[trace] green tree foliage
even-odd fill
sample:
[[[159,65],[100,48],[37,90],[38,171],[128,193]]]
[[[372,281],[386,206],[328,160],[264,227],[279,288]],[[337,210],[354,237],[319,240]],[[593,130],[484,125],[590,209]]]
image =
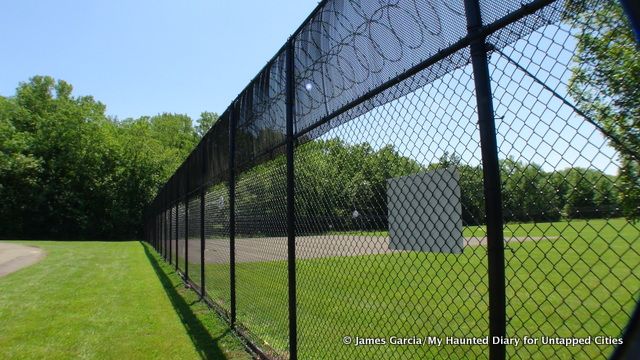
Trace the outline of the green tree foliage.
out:
[[[73,97],[71,84],[48,77],[37,76],[19,86],[14,97],[0,97],[0,201],[0,237],[97,238],[110,239],[140,236],[144,208],[154,197],[158,189],[177,169],[218,116],[212,113],[203,113],[196,127],[186,115],[164,114],[117,121],[106,116],[104,105],[90,97]],[[460,176],[462,215],[464,225],[483,224],[485,218],[482,166],[465,164],[456,154],[447,154],[430,164],[422,164],[402,154],[390,144],[377,148],[368,143],[351,144],[339,139],[307,140],[295,152],[296,210],[301,232],[336,230],[385,228],[387,217],[386,186],[389,179],[446,167],[455,167]],[[627,177],[609,177],[598,170],[577,168],[548,172],[538,165],[523,163],[510,158],[500,161],[505,221],[556,221],[559,217],[587,218],[619,215],[619,190]],[[284,234],[286,186],[286,168],[284,155],[278,155],[273,159],[249,168],[241,166],[236,185],[237,231],[254,234],[256,227],[271,230],[275,236]],[[236,144],[246,151],[236,157],[240,164],[248,162],[247,154],[263,145],[252,134],[240,132]],[[210,189],[221,202],[206,205],[222,220],[229,204],[225,201],[226,184],[213,184]],[[274,139],[282,134],[263,132],[258,138]]]
[[[113,221],[121,230],[123,234],[136,234],[139,230],[144,208],[154,197],[159,186],[165,182],[181,164],[199,140],[188,116],[164,113],[156,116],[125,120],[117,124],[117,144],[119,162],[118,175],[112,185],[115,199],[112,211]]]
[[[575,168],[562,172],[563,179],[566,179],[567,186],[563,201],[563,215],[567,218],[598,218],[609,216],[617,215],[618,211],[618,205],[616,200],[615,179],[596,170]]]
[[[196,133],[199,138],[202,138],[213,125],[218,121],[219,117],[218,113],[210,112],[202,112],[199,119],[197,120],[197,124],[195,128]]]
[[[84,230],[90,231],[89,235],[101,231],[102,224],[93,220],[104,218],[105,205],[109,202],[106,190],[109,179],[95,174],[112,172],[115,165],[114,156],[102,138],[108,135],[111,124],[104,116],[105,106],[89,97],[71,97],[71,85],[63,81],[55,82],[51,77],[34,77],[31,81],[20,85],[14,98],[3,99],[2,122],[14,130],[11,143],[19,143],[21,147],[5,150],[13,159],[29,159],[30,167],[15,168],[7,174],[14,179],[6,182],[3,175],[3,185],[19,186],[7,195],[10,208],[3,208],[3,219],[14,223],[7,226],[27,236],[35,236],[44,231],[52,236],[67,234],[77,236]],[[18,179],[20,170],[30,173],[21,184]],[[16,218],[24,221],[15,222]],[[16,208],[19,203],[24,204]]]
[[[569,84],[569,93],[575,100],[582,111],[602,128],[610,140],[610,145],[615,148],[620,155],[621,163],[619,184],[622,208],[627,217],[636,218],[640,216],[640,122],[640,54],[630,26],[618,1],[609,0],[598,6],[586,6],[584,1],[568,1],[567,21],[577,30],[577,50],[573,60],[575,64]]]
[[[42,161],[29,151],[29,147],[32,142],[32,137],[29,132],[21,131],[11,119],[27,117],[25,111],[12,100],[0,97],[0,200],[0,229],[8,233],[20,233],[24,230],[21,222],[16,222],[14,216],[6,216],[12,214],[25,214],[30,206],[29,197],[35,196],[30,191],[36,187],[38,179],[42,172]],[[17,194],[25,194],[18,197]]]
[[[390,144],[377,150],[367,143],[349,144],[339,139],[309,141],[297,149],[295,158],[296,190],[296,217],[301,225],[299,231],[309,231],[379,228],[385,228],[387,217],[386,184],[388,179],[446,167],[454,167],[459,172],[463,225],[479,225],[484,223],[485,217],[482,167],[464,164],[456,154],[444,154],[437,162],[424,166],[400,154]],[[522,163],[510,158],[500,161],[503,194],[504,220],[510,222],[555,221],[561,218],[593,218],[618,216],[615,177],[609,176],[597,170],[574,168],[561,171],[546,172],[539,165]],[[259,165],[243,173],[239,178],[237,186],[238,218],[246,224],[263,223],[262,230],[271,229],[282,234],[282,222],[285,216],[284,200],[286,196],[285,167],[284,155]],[[359,213],[358,219],[353,218],[354,209]]]
[[[71,84],[44,76],[35,76],[28,82],[20,84],[14,97],[0,97],[0,194],[3,200],[0,206],[0,235],[18,237],[86,238],[118,238],[138,236],[144,207],[153,197],[159,185],[163,183],[178,166],[199,140],[188,116],[167,114],[119,122],[109,119],[105,114],[105,106],[89,96],[73,97]]]
[[[386,179],[420,172],[424,169],[419,163],[401,155],[390,145],[375,151],[369,143],[349,144],[339,139],[309,141],[296,150],[295,166],[296,216],[301,225],[299,231],[311,231],[332,228],[337,230],[353,228],[359,220],[359,228],[380,226],[386,219]],[[251,224],[262,224],[259,229],[283,233],[284,229],[286,186],[286,175],[285,157],[281,155],[270,161],[254,167],[240,175],[236,186],[237,218],[240,223],[237,230],[241,232]],[[360,216],[354,220],[352,214],[356,209]],[[312,221],[317,229],[309,228]]]
[[[299,182],[300,200],[296,204],[301,216],[312,216],[316,214],[345,221],[359,221],[353,217],[353,212],[357,211],[361,219],[369,219],[379,223],[380,218],[386,219],[386,180],[391,178],[420,172],[423,168],[419,163],[401,155],[389,144],[375,151],[369,143],[348,144],[339,139],[313,141],[307,144],[300,150],[296,178]]]
[[[504,216],[507,221],[515,221],[519,222],[534,221],[554,221],[560,219],[560,204],[561,200],[556,196],[556,190],[550,180],[550,174],[544,172],[540,166],[532,163],[528,164],[518,162],[511,158],[501,161],[501,177],[503,181],[502,191],[503,195]]]

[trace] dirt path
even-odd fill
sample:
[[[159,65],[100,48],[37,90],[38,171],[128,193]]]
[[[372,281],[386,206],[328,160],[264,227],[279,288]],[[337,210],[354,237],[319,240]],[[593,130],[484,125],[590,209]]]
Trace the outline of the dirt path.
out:
[[[44,258],[46,254],[41,248],[10,243],[4,243],[0,242],[0,277],[36,263]]]

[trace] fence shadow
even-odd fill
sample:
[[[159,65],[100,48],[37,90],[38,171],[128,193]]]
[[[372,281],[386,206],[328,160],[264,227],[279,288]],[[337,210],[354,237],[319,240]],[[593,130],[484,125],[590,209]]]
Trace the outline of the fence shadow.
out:
[[[203,359],[225,359],[226,357],[218,345],[218,341],[229,333],[230,329],[216,337],[212,337],[208,330],[197,317],[194,313],[191,308],[192,303],[187,302],[177,290],[177,286],[183,286],[182,282],[174,284],[162,267],[155,256],[151,253],[148,247],[141,243],[147,257],[162,285],[176,312],[179,316],[187,332],[195,346],[198,352]]]

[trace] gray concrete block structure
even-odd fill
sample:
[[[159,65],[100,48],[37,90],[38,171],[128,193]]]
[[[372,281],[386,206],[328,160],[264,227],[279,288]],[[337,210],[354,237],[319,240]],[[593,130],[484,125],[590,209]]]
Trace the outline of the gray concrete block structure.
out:
[[[454,168],[442,168],[418,174],[387,179],[387,198],[389,237],[389,249],[429,252],[456,253],[461,253],[463,249],[461,195],[459,183],[459,172]]]

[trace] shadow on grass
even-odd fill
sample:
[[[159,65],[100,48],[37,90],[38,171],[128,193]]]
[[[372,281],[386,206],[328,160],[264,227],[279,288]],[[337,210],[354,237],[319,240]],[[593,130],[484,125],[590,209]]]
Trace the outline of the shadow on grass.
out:
[[[207,329],[197,317],[190,307],[198,301],[188,303],[184,297],[175,288],[184,286],[181,281],[175,285],[159,263],[157,258],[150,252],[148,247],[141,243],[147,257],[164,288],[174,308],[182,321],[182,322],[197,350],[203,359],[226,359],[226,357],[218,345],[219,340],[229,333],[229,329],[219,336],[213,338]]]

